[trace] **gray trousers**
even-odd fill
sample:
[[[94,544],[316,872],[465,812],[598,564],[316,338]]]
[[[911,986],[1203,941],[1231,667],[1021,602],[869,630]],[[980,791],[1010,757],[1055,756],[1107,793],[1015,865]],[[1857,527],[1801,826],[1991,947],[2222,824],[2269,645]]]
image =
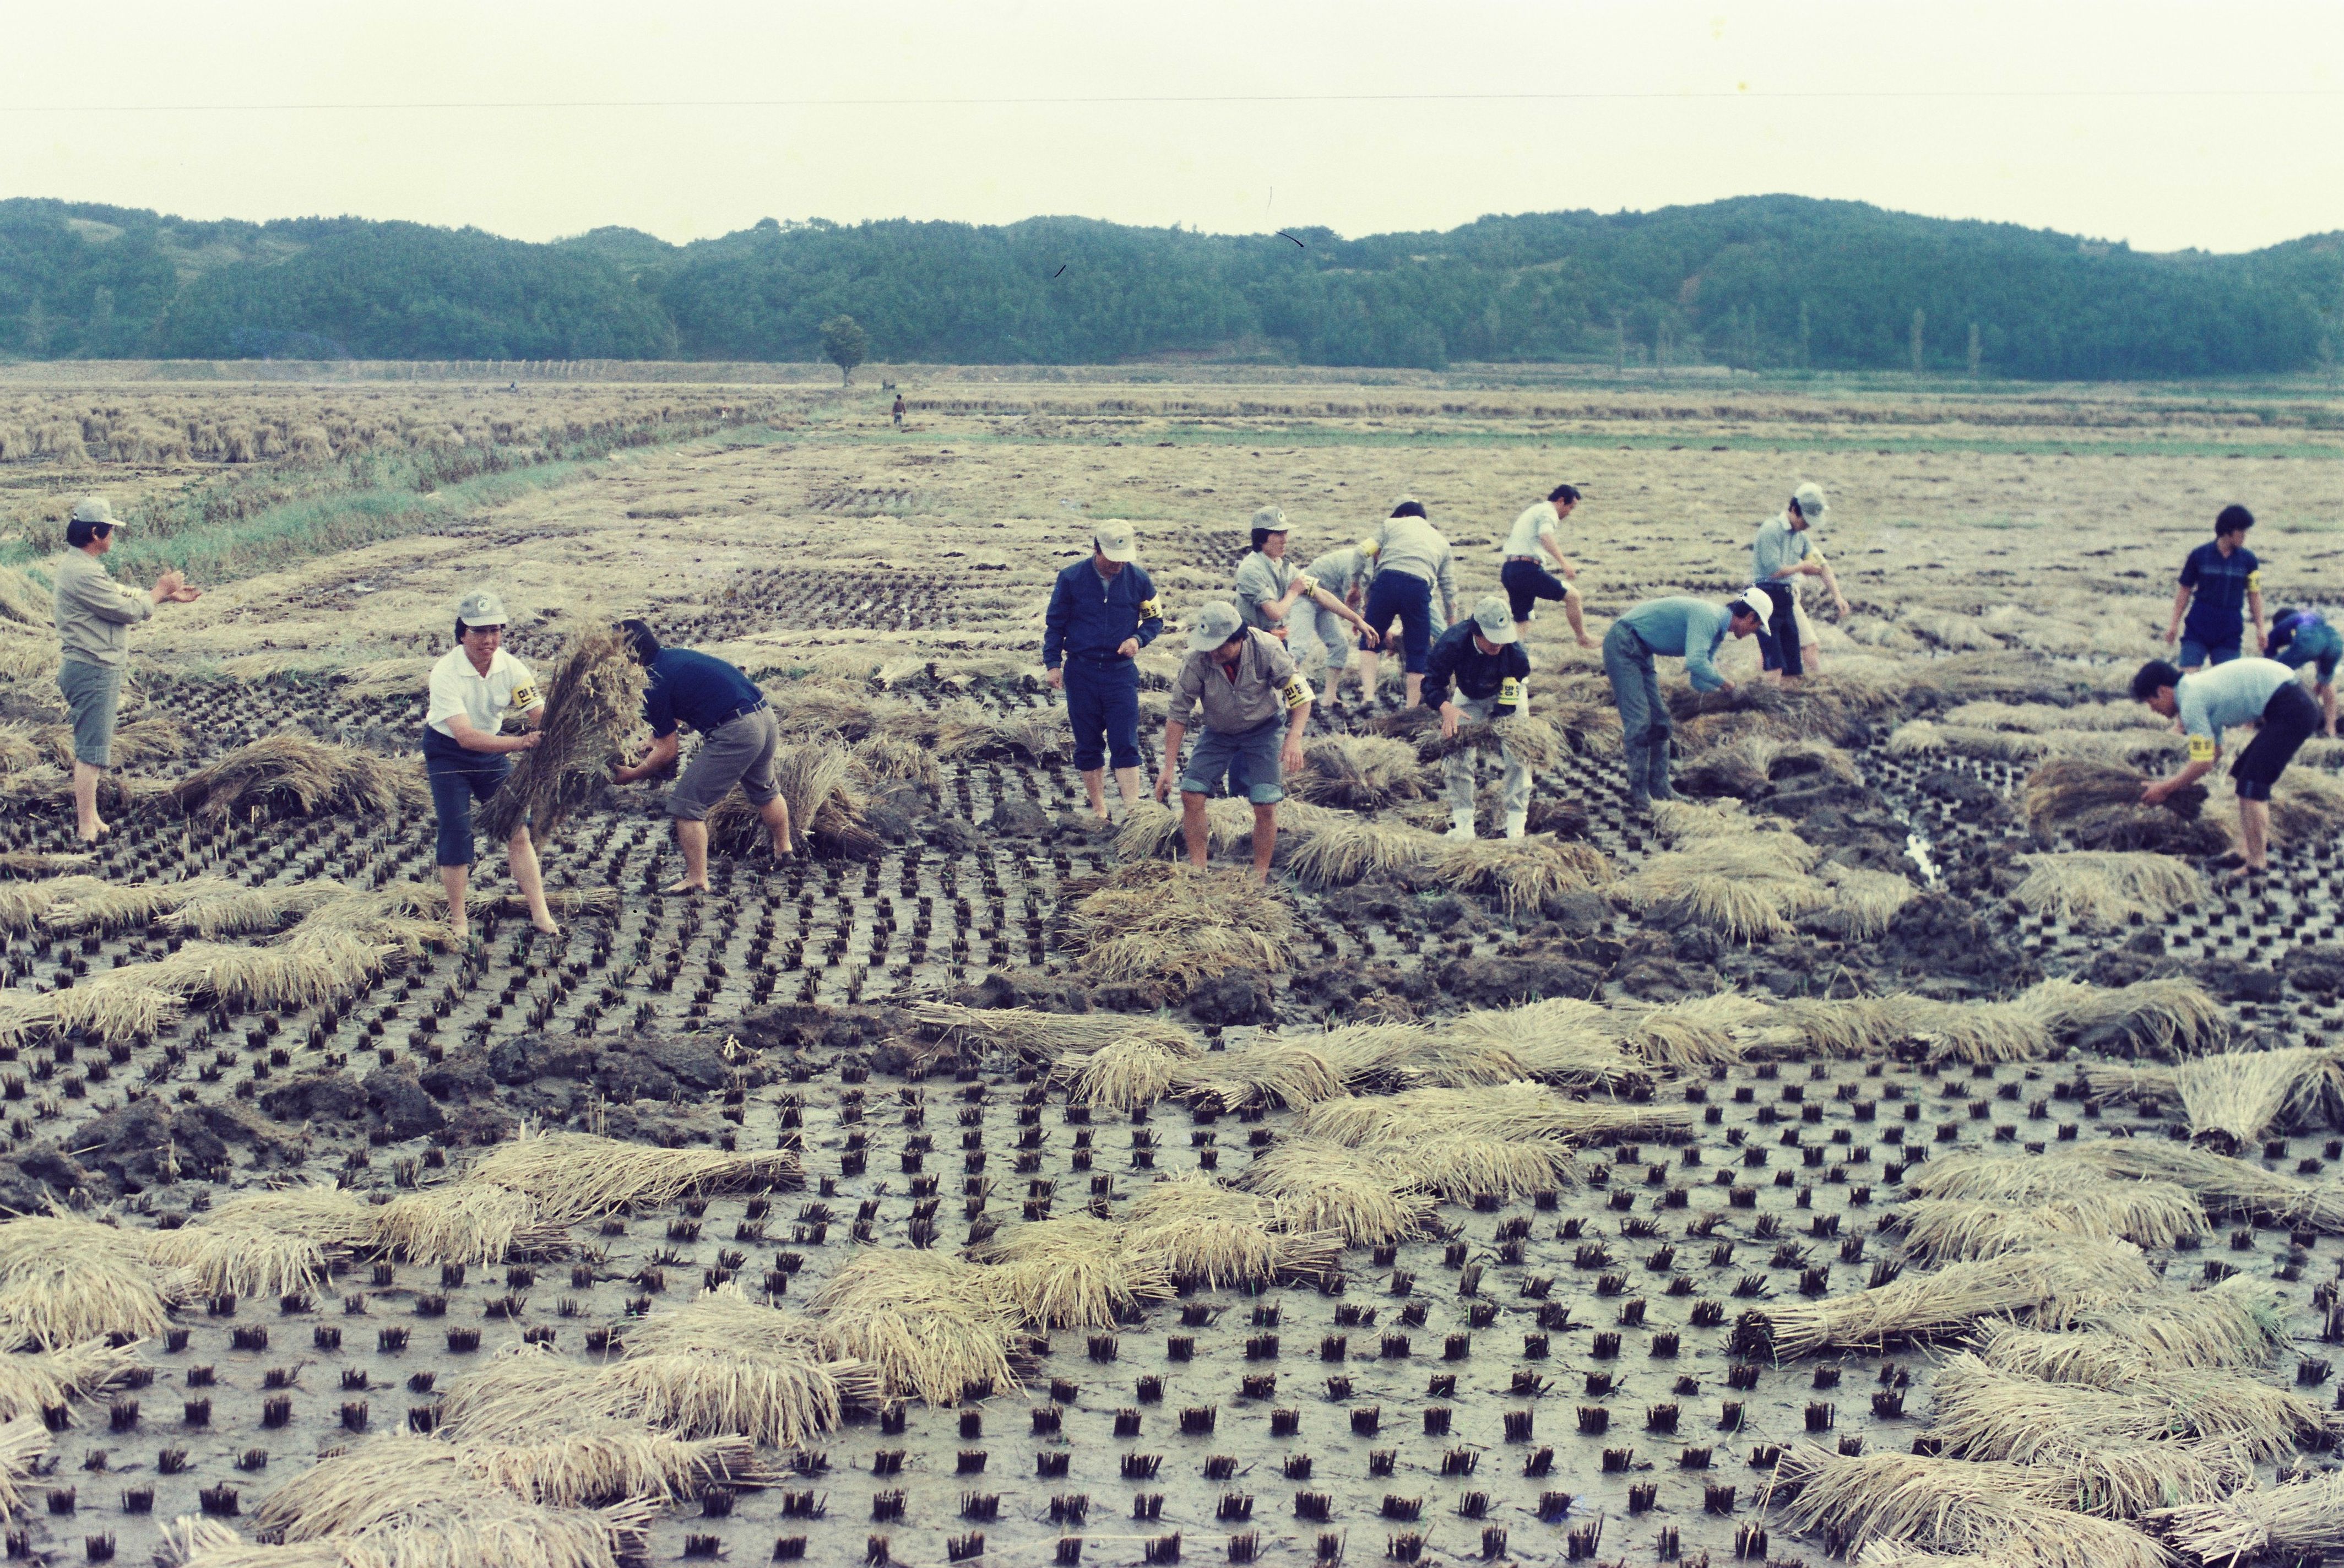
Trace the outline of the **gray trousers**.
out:
[[[1452,811],[1470,813],[1474,809],[1478,751],[1468,749],[1450,753],[1441,759],[1445,783],[1444,797]],[[1526,811],[1532,794],[1532,774],[1510,742],[1500,748],[1505,765],[1500,789],[1501,810],[1508,814]],[[1496,697],[1475,699],[1458,693],[1450,698],[1460,711],[1461,721],[1487,723],[1493,717],[1497,703]],[[1525,715],[1529,711],[1527,694],[1516,710]]]
[[[1339,671],[1349,667],[1353,655],[1355,633],[1342,618],[1307,599],[1298,602],[1288,616],[1288,652],[1305,674],[1314,679],[1328,670]]]
[[[1672,794],[1669,778],[1669,747],[1673,726],[1659,688],[1653,653],[1631,627],[1616,622],[1605,635],[1601,654],[1622,724],[1630,790],[1665,799]]]

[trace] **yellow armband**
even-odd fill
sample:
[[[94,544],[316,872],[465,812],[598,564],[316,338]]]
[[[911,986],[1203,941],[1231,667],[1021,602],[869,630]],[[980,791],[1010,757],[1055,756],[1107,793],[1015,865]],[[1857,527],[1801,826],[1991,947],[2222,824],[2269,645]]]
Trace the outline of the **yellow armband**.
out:
[[[2187,756],[2192,763],[2210,763],[2216,759],[2218,747],[2210,736],[2193,734],[2187,737]]]
[[[1137,608],[1137,614],[1142,621],[1158,618],[1160,612],[1156,599],[1150,598],[1140,602]]]
[[[516,687],[512,693],[511,706],[516,711],[525,711],[538,705],[541,698],[534,684],[525,683]]]
[[[2246,588],[2248,592],[2259,592],[2259,570],[2248,573],[2246,582]]]
[[[1317,579],[1306,573],[1299,576],[1298,580],[1298,585],[1305,595],[1319,591],[1320,585]]]
[[[1289,710],[1299,708],[1311,702],[1313,695],[1309,687],[1300,675],[1289,679],[1281,693],[1285,707]]]
[[[1510,708],[1520,705],[1524,694],[1522,683],[1517,678],[1508,677],[1501,681],[1498,700],[1500,705]]]

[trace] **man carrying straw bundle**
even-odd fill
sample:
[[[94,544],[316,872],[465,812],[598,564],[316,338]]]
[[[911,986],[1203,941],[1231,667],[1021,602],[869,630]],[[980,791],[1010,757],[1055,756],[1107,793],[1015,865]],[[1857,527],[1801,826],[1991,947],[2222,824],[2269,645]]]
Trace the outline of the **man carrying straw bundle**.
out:
[[[109,767],[129,626],[147,620],[157,604],[190,602],[201,595],[176,570],[164,572],[144,596],[119,585],[107,573],[100,559],[112,548],[114,531],[123,525],[104,498],[93,496],[76,501],[66,527],[67,551],[54,563],[55,616],[62,647],[57,683],[71,714],[74,757],[72,785],[78,838],[92,844],[111,830],[98,815],[96,798],[99,777]]]
[[[1242,794],[1252,804],[1254,881],[1265,885],[1274,851],[1278,802],[1283,799],[1282,774],[1302,766],[1301,735],[1313,703],[1313,690],[1297,671],[1292,658],[1276,638],[1242,624],[1233,606],[1218,599],[1204,602],[1187,640],[1190,652],[1174,682],[1156,799],[1166,801],[1177,779],[1182,800],[1184,836],[1190,864],[1202,868],[1207,862],[1207,794],[1225,779],[1231,796]],[[1185,772],[1179,771],[1181,747],[1189,722],[1201,710],[1204,727]]]
[[[1481,600],[1470,618],[1444,633],[1430,654],[1424,690],[1424,704],[1439,710],[1442,740],[1455,740],[1461,718],[1481,723],[1528,713],[1529,658],[1520,641],[1519,624],[1507,601],[1493,596]],[[1471,747],[1460,747],[1445,754],[1442,764],[1451,817],[1450,839],[1470,840],[1475,836],[1476,753]],[[1510,739],[1500,744],[1505,767],[1500,794],[1506,838],[1523,838],[1533,782],[1531,774]]]
[[[1377,640],[1364,618],[1308,572],[1297,570],[1287,559],[1288,531],[1282,509],[1272,505],[1258,509],[1251,522],[1252,551],[1239,564],[1233,578],[1233,592],[1240,619],[1248,626],[1285,642],[1298,666],[1307,670],[1326,663],[1339,665],[1332,653],[1338,641],[1346,645],[1344,662],[1348,662],[1349,633],[1323,633],[1330,619],[1337,624],[1347,622],[1360,635],[1362,646],[1375,647]]]
[[[1771,607],[1769,596],[1754,586],[1723,606],[1682,595],[1648,601],[1622,614],[1603,639],[1603,660],[1622,723],[1627,765],[1629,802],[1632,811],[1645,813],[1652,800],[1676,798],[1668,775],[1672,723],[1659,691],[1654,657],[1681,656],[1694,689],[1704,692],[1731,689],[1715,667],[1714,656],[1728,633],[1739,639],[1758,633]]]
[[[2268,869],[2268,802],[2272,788],[2305,740],[2321,724],[2320,709],[2297,682],[2294,671],[2276,660],[2247,657],[2187,674],[2163,660],[2146,663],[2132,680],[2132,696],[2166,718],[2178,717],[2188,748],[2188,762],[2178,774],[2144,787],[2142,804],[2161,805],[2169,795],[2196,783],[2216,766],[2227,726],[2259,723],[2259,729],[2232,766],[2240,819],[2241,865],[2229,880],[2239,880]]]
[[[773,776],[779,726],[762,691],[735,665],[699,652],[662,646],[645,622],[631,618],[619,623],[636,662],[649,673],[642,713],[654,740],[642,762],[614,770],[613,781],[622,785],[662,774],[679,755],[679,729],[688,726],[702,737],[692,763],[671,793],[666,805],[685,865],[685,876],[665,890],[672,894],[707,892],[708,814],[737,784],[767,828],[776,859],[793,854],[791,813]]]
[[[1573,511],[1581,493],[1568,483],[1557,485],[1543,501],[1534,503],[1516,517],[1501,551],[1500,581],[1510,602],[1512,618],[1518,632],[1528,627],[1537,600],[1561,601],[1571,629],[1582,649],[1598,646],[1585,631],[1581,596],[1568,580],[1575,578],[1575,568],[1561,552],[1557,539],[1557,525]],[[1540,557],[1541,551],[1551,559],[1561,578],[1547,571]]]
[[[1832,594],[1836,614],[1844,619],[1851,610],[1828,563],[1814,546],[1809,531],[1823,518],[1827,505],[1820,486],[1803,481],[1782,512],[1761,525],[1753,542],[1753,582],[1769,600],[1768,625],[1758,632],[1763,667],[1784,681],[1801,679],[1819,650],[1799,595],[1800,578],[1819,575]]]
[[[473,852],[473,804],[493,798],[512,770],[511,754],[536,749],[546,709],[529,667],[500,648],[507,614],[499,595],[485,590],[468,594],[459,604],[455,627],[457,644],[434,665],[429,677],[429,700],[422,745],[438,824],[436,856],[447,898],[451,934],[460,942],[469,936],[466,895]],[[509,865],[537,930],[549,936],[559,932],[546,903],[537,855],[526,820],[514,827],[508,844]],[[530,733],[508,737],[500,733],[506,716],[517,713]]]
[[[2251,610],[2256,633],[2254,646],[2258,653],[2265,651],[2264,620],[2257,556],[2243,544],[2255,521],[2249,509],[2232,503],[2217,514],[2214,540],[2195,548],[2184,561],[2165,642],[2178,646],[2178,666],[2185,673],[2240,658],[2246,610]]]
[[[1129,522],[1113,519],[1101,521],[1094,536],[1091,556],[1064,568],[1056,579],[1046,613],[1043,656],[1048,685],[1065,692],[1077,770],[1084,782],[1091,812],[1099,824],[1110,820],[1104,790],[1103,764],[1112,761],[1118,793],[1127,811],[1141,799],[1137,655],[1163,631],[1152,581],[1136,563],[1136,537]]]

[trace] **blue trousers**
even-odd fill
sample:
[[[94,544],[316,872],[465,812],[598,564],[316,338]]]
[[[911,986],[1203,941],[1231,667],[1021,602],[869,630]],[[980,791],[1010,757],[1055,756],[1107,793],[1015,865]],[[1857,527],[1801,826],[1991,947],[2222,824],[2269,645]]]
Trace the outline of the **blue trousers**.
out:
[[[1432,634],[1432,584],[1407,572],[1395,570],[1378,572],[1370,588],[1362,615],[1379,638],[1388,637],[1394,619],[1401,624],[1406,673],[1421,674],[1426,672]]]
[[[428,779],[437,817],[436,865],[442,867],[471,865],[474,857],[473,804],[492,798],[510,773],[513,764],[509,754],[470,752],[434,728],[425,727],[423,741]]]
[[[1138,742],[1138,674],[1136,661],[1115,656],[1100,662],[1069,655],[1063,666],[1064,689],[1074,740],[1075,765],[1081,773],[1097,770],[1108,760],[1116,769],[1138,767],[1142,763]]]

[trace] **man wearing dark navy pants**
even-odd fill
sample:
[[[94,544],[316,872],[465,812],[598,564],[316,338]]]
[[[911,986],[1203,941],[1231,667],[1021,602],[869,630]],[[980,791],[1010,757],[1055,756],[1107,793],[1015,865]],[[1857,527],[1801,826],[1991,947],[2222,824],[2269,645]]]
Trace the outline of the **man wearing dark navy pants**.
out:
[[[1109,519],[1097,527],[1090,557],[1064,568],[1055,582],[1046,619],[1043,657],[1049,684],[1065,692],[1075,744],[1075,763],[1083,778],[1091,811],[1099,823],[1110,820],[1104,788],[1104,764],[1112,762],[1118,793],[1127,811],[1141,799],[1137,654],[1163,630],[1151,579],[1136,562],[1136,538],[1129,523]]]

